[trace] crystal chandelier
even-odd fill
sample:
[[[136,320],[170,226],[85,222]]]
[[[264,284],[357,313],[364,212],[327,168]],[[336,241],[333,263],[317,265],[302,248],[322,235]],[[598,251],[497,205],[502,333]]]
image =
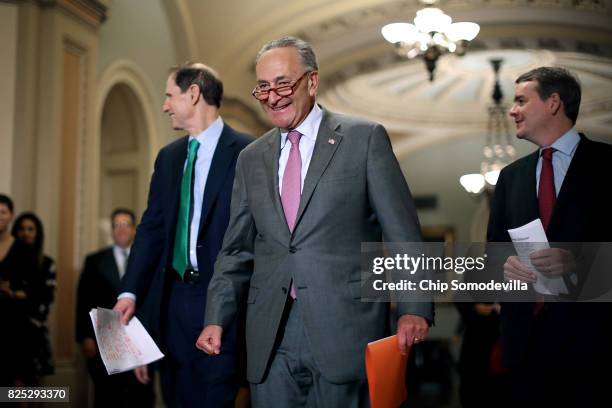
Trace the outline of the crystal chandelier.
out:
[[[420,0],[426,7],[416,12],[414,24],[397,22],[385,25],[381,30],[383,37],[395,46],[399,55],[412,59],[418,56],[423,56],[429,75],[429,80],[433,81],[436,64],[439,57],[448,52],[463,56],[466,52],[468,43],[476,37],[480,29],[478,24],[471,22],[462,22],[452,23],[452,18],[444,13],[441,9],[432,6],[438,0]]]
[[[499,81],[499,70],[503,59],[490,59],[495,76],[495,83],[492,97],[493,101],[488,108],[488,112],[487,133],[485,145],[483,148],[483,160],[481,163],[480,173],[472,174],[467,174],[460,177],[460,183],[468,193],[477,195],[485,191],[492,191],[496,183],[502,168],[513,161],[516,153],[509,130],[508,116],[506,106],[502,103],[503,95]]]

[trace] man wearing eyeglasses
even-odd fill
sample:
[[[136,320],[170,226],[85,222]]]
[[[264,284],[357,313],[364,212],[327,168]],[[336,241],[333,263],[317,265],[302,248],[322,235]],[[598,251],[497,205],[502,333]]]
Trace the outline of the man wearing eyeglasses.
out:
[[[327,111],[315,103],[319,79],[316,57],[310,45],[297,38],[285,37],[266,44],[256,58],[257,85],[252,92],[275,127],[242,152],[237,164],[230,222],[208,291],[205,327],[197,342],[198,347],[210,354],[222,356],[226,328],[235,316],[239,300],[247,291],[247,377],[251,386],[254,407],[357,407],[368,404],[364,364],[364,352],[367,343],[385,336],[388,303],[361,303],[360,260],[360,242],[397,241],[420,241],[419,223],[409,190],[393,152],[386,131],[381,125]],[[401,304],[398,328],[400,351],[405,352],[408,345],[423,340],[433,319],[433,307],[430,302]]]
[[[141,384],[132,372],[122,373],[109,376],[100,357],[89,313],[92,308],[100,307],[111,308],[115,304],[121,281],[125,274],[125,267],[136,231],[136,216],[131,210],[124,208],[116,208],[111,215],[111,234],[113,245],[102,249],[86,257],[77,292],[76,329],[76,339],[86,360],[87,368],[94,385],[94,407],[121,406],[129,406],[133,404],[143,407],[152,407],[154,403],[153,383]]]

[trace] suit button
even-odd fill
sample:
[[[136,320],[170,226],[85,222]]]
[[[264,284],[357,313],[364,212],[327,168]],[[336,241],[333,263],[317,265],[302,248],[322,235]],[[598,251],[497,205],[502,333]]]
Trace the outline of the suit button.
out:
[[[291,253],[295,253],[297,252],[297,248],[293,246],[292,245],[289,249],[290,254]]]
[[[282,291],[284,295],[285,294],[287,293],[287,289],[284,287],[282,287]]]

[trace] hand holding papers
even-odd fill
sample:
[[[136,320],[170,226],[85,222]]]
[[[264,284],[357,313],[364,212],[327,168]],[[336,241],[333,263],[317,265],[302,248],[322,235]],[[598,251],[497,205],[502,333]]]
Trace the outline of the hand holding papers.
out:
[[[548,295],[568,294],[568,290],[562,277],[547,277],[537,270],[533,265],[529,255],[536,251],[550,248],[541,220],[539,218],[525,225],[508,231],[521,262],[525,265],[537,276],[537,280],[533,286],[535,291],[541,294]]]
[[[93,325],[100,354],[108,373],[113,374],[130,370],[163,358],[163,355],[139,320],[134,316],[127,326],[121,323],[119,313],[110,309],[98,308],[90,310],[90,315]]]
[[[407,356],[402,356],[399,351],[398,345],[397,334],[368,344],[366,350],[366,367],[371,405],[372,408],[396,408],[400,406],[402,402],[406,400],[407,396],[405,381]]]

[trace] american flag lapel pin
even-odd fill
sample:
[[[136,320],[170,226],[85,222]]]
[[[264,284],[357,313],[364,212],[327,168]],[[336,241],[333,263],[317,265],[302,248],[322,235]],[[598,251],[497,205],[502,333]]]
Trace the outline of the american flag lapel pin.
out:
[[[328,142],[329,144],[334,145],[336,141],[334,140],[336,139],[330,138],[329,137]]]

